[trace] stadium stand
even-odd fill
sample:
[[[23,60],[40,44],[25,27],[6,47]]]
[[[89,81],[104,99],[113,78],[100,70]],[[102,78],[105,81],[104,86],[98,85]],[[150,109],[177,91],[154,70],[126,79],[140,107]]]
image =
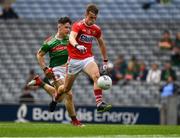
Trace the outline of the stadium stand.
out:
[[[60,0],[50,0],[52,1],[44,0],[27,0],[29,1],[23,0],[17,0],[15,5],[14,6],[14,7],[18,13],[22,18],[37,19],[46,19],[55,18],[59,17],[59,15],[63,16],[65,15],[75,19],[79,18],[84,12],[84,7],[89,3],[93,2],[97,4],[101,10],[100,15],[100,19],[103,20],[115,20],[119,19],[124,20],[131,19],[135,20],[144,19],[150,20],[155,19],[153,20],[160,19],[180,19],[180,17],[178,14],[180,10],[180,4],[179,0],[173,0],[172,4],[167,6],[161,5],[160,4],[153,6],[151,10],[145,11],[142,8],[142,4],[148,0],[126,0],[128,1],[120,0],[104,0],[103,2],[100,0],[64,0],[58,1]]]
[[[62,1],[54,0],[50,1],[46,0],[17,0],[14,7],[21,19],[17,20],[8,20],[6,21],[0,20],[0,48],[1,46],[0,55],[0,91],[0,103],[17,103],[21,94],[29,70],[33,68],[39,74],[43,77],[43,73],[39,67],[35,55],[43,40],[53,32],[55,33],[56,27],[56,19],[60,16],[68,15],[74,19],[79,19],[83,14],[85,5],[93,1],[88,0],[84,1],[80,0],[60,0]],[[108,54],[110,58],[110,61],[114,61],[117,55],[121,54],[125,55],[125,59],[129,60],[133,54],[140,60],[143,59],[149,68],[154,61],[162,67],[165,61],[169,60],[171,52],[170,51],[157,53],[155,49],[163,31],[169,29],[175,34],[178,28],[180,16],[178,14],[180,11],[180,1],[174,0],[174,4],[167,6],[157,5],[148,11],[144,11],[141,7],[144,0],[106,0],[102,3],[101,0],[95,0],[94,2],[98,4],[101,10],[100,14],[100,18],[98,22],[102,28],[107,45]],[[111,102],[113,101],[113,105],[126,105],[155,106],[159,104],[160,95],[159,94],[159,86],[137,81],[133,81],[124,86],[118,84],[112,87],[112,89],[104,93],[106,101]],[[80,75],[77,79],[73,87],[75,104],[90,105],[95,102],[92,91],[92,87],[84,75]],[[41,88],[35,93],[33,94],[38,104],[39,103],[46,103],[52,99]],[[94,52],[97,62],[101,63],[100,53],[95,43]],[[178,78],[180,78],[180,73],[179,69],[175,67]]]

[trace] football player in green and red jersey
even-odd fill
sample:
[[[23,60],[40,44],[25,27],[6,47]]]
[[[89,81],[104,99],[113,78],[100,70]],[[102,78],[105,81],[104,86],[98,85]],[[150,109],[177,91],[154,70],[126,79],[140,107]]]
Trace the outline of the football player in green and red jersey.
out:
[[[58,20],[58,30],[56,34],[52,36],[51,36],[45,40],[42,46],[37,53],[37,59],[39,64],[41,68],[44,72],[49,81],[52,85],[52,86],[47,84],[43,82],[39,76],[36,76],[33,80],[29,82],[28,86],[39,86],[46,90],[46,92],[50,94],[53,98],[53,99],[49,106],[49,110],[52,112],[54,111],[56,106],[57,102],[61,102],[63,100],[65,101],[65,105],[68,112],[72,120],[71,123],[76,126],[82,126],[81,122],[76,118],[76,114],[74,105],[73,100],[72,93],[71,89],[67,94],[64,94],[55,99],[58,87],[64,83],[64,79],[66,74],[66,64],[68,59],[68,55],[67,46],[69,42],[69,34],[71,26],[71,21],[69,17],[63,17]],[[49,63],[49,67],[46,65],[44,57],[48,52],[50,60]]]

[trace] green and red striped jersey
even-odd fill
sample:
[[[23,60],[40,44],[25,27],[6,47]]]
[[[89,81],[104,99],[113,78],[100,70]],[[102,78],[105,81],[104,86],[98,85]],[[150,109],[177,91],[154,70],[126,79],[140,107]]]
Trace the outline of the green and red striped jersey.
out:
[[[46,53],[49,53],[50,60],[49,63],[49,67],[53,67],[60,66],[66,63],[68,59],[68,55],[67,46],[69,42],[69,36],[68,36],[61,40],[56,38],[54,37],[56,36],[51,36],[47,38],[43,43],[41,49],[43,51]]]

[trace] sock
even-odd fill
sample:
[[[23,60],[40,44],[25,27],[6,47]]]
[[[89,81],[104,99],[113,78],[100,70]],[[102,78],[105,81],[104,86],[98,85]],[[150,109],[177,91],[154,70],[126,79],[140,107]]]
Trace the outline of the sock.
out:
[[[76,116],[71,116],[71,120],[73,121],[77,120]]]
[[[94,92],[95,97],[96,101],[96,105],[99,106],[102,102],[102,90],[100,89],[95,89]]]

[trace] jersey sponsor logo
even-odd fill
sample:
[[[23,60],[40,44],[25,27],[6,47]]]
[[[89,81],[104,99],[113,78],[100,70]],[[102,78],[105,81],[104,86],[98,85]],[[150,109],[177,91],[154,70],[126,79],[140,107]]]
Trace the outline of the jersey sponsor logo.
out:
[[[92,36],[81,34],[79,38],[80,41],[86,43],[92,43],[93,39],[93,36]]]
[[[68,49],[67,48],[67,46],[60,45],[56,45],[58,46],[52,48],[51,51],[52,52],[60,51]]]

